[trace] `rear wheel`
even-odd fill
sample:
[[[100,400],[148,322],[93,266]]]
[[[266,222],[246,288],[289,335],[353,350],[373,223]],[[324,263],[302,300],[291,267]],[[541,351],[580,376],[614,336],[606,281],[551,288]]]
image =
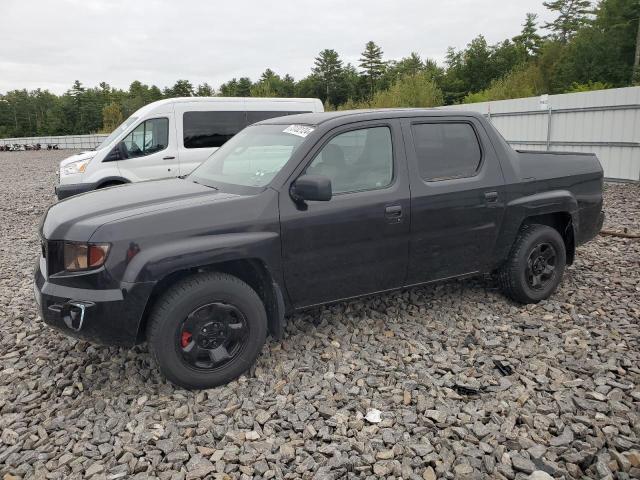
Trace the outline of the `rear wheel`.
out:
[[[207,273],[189,277],[176,284],[162,296],[151,314],[148,338],[150,348],[163,374],[171,382],[186,388],[209,388],[229,382],[243,373],[253,364],[265,342],[267,329],[267,318],[263,303],[258,295],[250,286],[233,276],[220,273]]]
[[[499,272],[499,280],[504,293],[515,301],[522,303],[535,303],[548,298],[554,293],[562,279],[566,261],[566,251],[564,241],[558,232],[554,229],[545,225],[534,224],[523,226],[515,242],[509,257],[506,263]]]

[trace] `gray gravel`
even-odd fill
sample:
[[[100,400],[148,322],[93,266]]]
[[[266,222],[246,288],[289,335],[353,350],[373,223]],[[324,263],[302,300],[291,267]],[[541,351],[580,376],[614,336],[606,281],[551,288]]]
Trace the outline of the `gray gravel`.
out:
[[[77,342],[47,328],[39,321],[32,298],[32,266],[38,251],[37,224],[47,205],[53,201],[54,167],[65,152],[0,153],[0,473],[4,478],[93,479],[140,478],[183,479],[212,478],[517,478],[640,478],[640,241],[605,236],[579,249],[577,263],[568,269],[562,288],[551,301],[524,307],[505,300],[491,279],[454,282],[339,304],[292,317],[283,342],[267,344],[253,372],[226,386],[202,392],[190,392],[169,386],[159,376],[144,345],[129,351]],[[606,188],[607,228],[640,230],[640,186],[612,184]],[[501,374],[494,361],[513,369],[510,375]]]

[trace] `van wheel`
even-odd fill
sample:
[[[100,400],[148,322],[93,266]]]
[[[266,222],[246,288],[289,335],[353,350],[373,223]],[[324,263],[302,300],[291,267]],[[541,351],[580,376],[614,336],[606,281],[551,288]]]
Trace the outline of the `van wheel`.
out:
[[[267,330],[267,315],[261,299],[251,287],[236,277],[222,273],[207,273],[192,276],[182,280],[169,289],[159,300],[151,313],[148,334],[149,347],[162,373],[170,382],[186,388],[195,389],[211,388],[228,382],[238,377],[254,363],[265,342]]]
[[[566,251],[563,239],[556,230],[548,226],[536,224],[523,226],[511,250],[509,258],[499,273],[499,282],[504,293],[512,299],[523,304],[535,303],[548,298],[554,293],[562,279],[566,261]]]

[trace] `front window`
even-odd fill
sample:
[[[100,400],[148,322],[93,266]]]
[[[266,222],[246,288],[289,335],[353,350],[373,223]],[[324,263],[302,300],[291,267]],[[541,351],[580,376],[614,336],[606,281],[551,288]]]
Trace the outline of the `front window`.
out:
[[[130,126],[135,123],[138,119],[138,117],[132,116],[126,120],[119,126],[109,134],[109,136],[104,139],[96,148],[97,150],[108,147],[112,142]]]
[[[265,187],[285,165],[306,136],[314,128],[309,126],[267,125],[256,125],[244,129],[215,152],[199,167],[188,177],[193,180],[206,185],[220,183],[253,187]]]
[[[146,121],[137,126],[131,133],[124,138],[122,142],[126,148],[127,154],[126,158],[134,158],[148,155],[158,152],[167,148],[168,140],[168,130],[169,122],[167,118],[154,118]]]
[[[391,183],[393,175],[393,158],[391,133],[389,127],[372,127],[345,132],[334,137],[324,146],[308,168],[306,173],[327,176],[331,181],[333,194],[377,189],[386,187]]]

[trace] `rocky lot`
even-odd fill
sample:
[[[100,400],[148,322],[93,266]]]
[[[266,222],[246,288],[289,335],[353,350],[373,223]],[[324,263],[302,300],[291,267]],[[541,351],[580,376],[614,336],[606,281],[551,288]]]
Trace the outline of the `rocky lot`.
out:
[[[524,307],[504,299],[491,278],[446,283],[317,309],[291,318],[284,341],[268,343],[253,372],[226,386],[202,392],[187,392],[162,381],[144,345],[129,351],[74,341],[45,327],[38,318],[32,297],[32,266],[38,254],[37,225],[46,208],[53,200],[56,161],[69,153],[41,151],[0,154],[0,471],[3,478],[92,479],[141,478],[180,479],[215,478],[519,478],[640,478],[640,240],[603,236],[579,249],[576,263],[567,270],[563,285],[551,301]],[[608,184],[606,190],[607,228],[640,232],[640,185]]]

